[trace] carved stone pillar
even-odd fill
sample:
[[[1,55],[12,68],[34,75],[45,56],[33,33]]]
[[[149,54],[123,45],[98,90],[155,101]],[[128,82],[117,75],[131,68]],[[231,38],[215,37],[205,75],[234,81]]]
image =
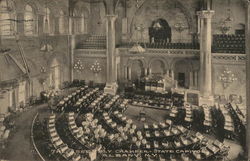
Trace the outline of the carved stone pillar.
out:
[[[169,69],[166,70],[166,74],[169,78]]]
[[[106,52],[107,58],[107,70],[106,81],[106,85],[104,91],[106,93],[108,93],[114,95],[116,94],[117,87],[116,72],[116,64],[115,45],[115,21],[117,18],[117,16],[115,15],[107,15],[106,18],[106,27],[107,45],[107,54]]]
[[[246,40],[245,44],[246,48],[246,54],[247,58],[246,67],[246,89],[247,97],[246,95],[247,101],[247,108],[246,106],[247,112],[247,132],[246,130],[247,134],[246,142],[247,148],[248,158],[250,158],[250,44],[249,46],[250,42],[250,1],[248,0],[246,0],[246,31],[245,29]]]
[[[212,72],[211,53],[211,42],[212,38],[211,27],[211,19],[214,14],[214,11],[210,10],[204,10],[198,12],[198,16],[200,20],[201,24],[200,39],[200,93],[201,95],[199,103],[200,105],[202,104],[213,105],[214,103],[212,93]]]
[[[174,79],[174,70],[172,68],[170,75],[171,73],[171,77],[173,81]]]
[[[198,78],[199,80],[198,75],[198,71],[194,71],[194,85],[195,89],[198,89]]]
[[[128,68],[128,80],[131,80],[131,74],[132,70],[130,66]]]
[[[148,74],[148,69],[146,68],[144,68],[144,75],[147,76]]]
[[[148,74],[151,75],[152,74],[152,70],[149,66],[148,70]]]
[[[70,45],[69,43],[70,51],[70,71],[69,69],[70,73],[70,81],[73,81],[74,79],[74,73],[73,69],[74,65],[74,58],[75,42],[75,36],[73,32],[73,19],[72,15],[70,16],[69,17],[69,28],[70,42],[69,41]]]
[[[193,88],[194,84],[194,78],[193,80],[194,76],[194,72],[192,71],[190,71],[189,77],[190,75],[189,86],[190,89]]]
[[[127,80],[128,78],[128,67],[126,65],[124,68],[124,79]]]

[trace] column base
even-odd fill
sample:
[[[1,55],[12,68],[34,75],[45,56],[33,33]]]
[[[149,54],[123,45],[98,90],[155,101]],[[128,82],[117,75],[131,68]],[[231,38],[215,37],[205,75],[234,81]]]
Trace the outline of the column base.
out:
[[[215,104],[213,96],[210,96],[206,97],[200,96],[199,101],[199,106],[200,106],[204,104],[208,105],[209,106],[214,106]]]
[[[117,90],[118,86],[117,83],[106,83],[106,85],[104,89],[104,93],[111,94],[112,95],[116,95]]]

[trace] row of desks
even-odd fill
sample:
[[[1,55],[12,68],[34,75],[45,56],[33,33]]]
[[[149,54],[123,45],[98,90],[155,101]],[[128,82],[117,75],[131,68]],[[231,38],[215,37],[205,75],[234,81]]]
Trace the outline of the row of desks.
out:
[[[79,154],[75,153],[75,151],[67,146],[62,140],[58,134],[55,127],[55,121],[56,117],[54,114],[50,116],[48,122],[48,130],[50,138],[50,140],[54,147],[66,160],[70,160],[77,161],[81,160],[81,156]]]

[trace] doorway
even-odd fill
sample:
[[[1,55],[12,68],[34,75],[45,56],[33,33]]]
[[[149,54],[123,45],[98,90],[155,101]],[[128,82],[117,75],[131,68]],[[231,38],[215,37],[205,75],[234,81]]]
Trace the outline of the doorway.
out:
[[[178,73],[178,86],[183,87],[185,87],[185,73]]]

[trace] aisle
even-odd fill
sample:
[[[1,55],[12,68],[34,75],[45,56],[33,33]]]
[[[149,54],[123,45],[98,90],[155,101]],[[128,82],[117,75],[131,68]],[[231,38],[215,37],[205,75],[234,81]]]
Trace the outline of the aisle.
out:
[[[144,123],[151,124],[155,123],[164,122],[166,119],[166,117],[169,113],[169,111],[165,110],[160,110],[160,113],[159,110],[152,108],[146,108],[137,106],[129,105],[126,111],[125,110],[125,115],[130,119],[132,119],[135,124],[136,124],[139,129],[142,129],[144,124]],[[144,109],[146,116],[145,115],[146,121],[144,122],[141,121],[137,118],[139,118],[139,113]]]
[[[38,110],[46,106],[45,105],[45,104],[41,105],[40,105],[29,110],[24,112],[17,117],[15,121],[17,129],[14,133],[11,134],[11,138],[9,140],[6,148],[4,152],[4,159],[10,160],[13,161],[35,161],[35,159],[33,156],[32,152],[33,146],[31,142],[31,130],[30,132],[32,121],[33,119]]]

